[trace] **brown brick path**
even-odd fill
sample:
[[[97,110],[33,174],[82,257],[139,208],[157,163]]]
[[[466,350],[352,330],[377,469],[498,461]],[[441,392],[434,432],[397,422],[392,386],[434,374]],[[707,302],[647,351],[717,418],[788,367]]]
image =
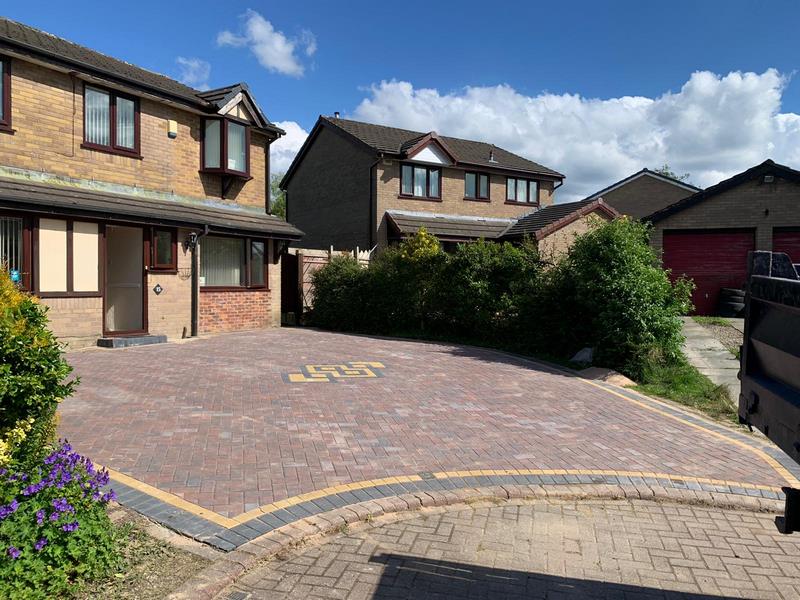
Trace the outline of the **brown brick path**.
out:
[[[62,404],[60,433],[98,462],[225,516],[235,516],[267,503],[339,484],[425,472],[483,469],[602,469],[654,472],[780,486],[785,481],[756,454],[567,375],[553,373],[517,359],[486,350],[453,345],[377,339],[298,329],[281,329],[230,334],[182,343],[117,350],[93,350],[71,353],[68,357],[82,381],[75,397]],[[383,362],[382,377],[341,379],[334,383],[286,383],[283,376],[309,364],[337,364],[362,361]]]
[[[390,523],[361,524],[352,532],[339,535],[318,546],[286,554],[244,575],[220,597],[233,600],[333,598],[347,600],[505,598],[557,598],[561,600],[624,598],[628,600],[684,599],[701,600],[723,597],[794,599],[800,597],[800,537],[780,536],[767,514],[679,504],[638,501],[544,499],[487,507],[439,510]]]

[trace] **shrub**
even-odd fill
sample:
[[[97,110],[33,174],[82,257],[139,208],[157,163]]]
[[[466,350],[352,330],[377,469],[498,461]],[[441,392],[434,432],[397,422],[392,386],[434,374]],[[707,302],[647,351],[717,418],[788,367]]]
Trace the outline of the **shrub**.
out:
[[[332,258],[329,263],[313,273],[312,280],[314,291],[314,299],[312,317],[314,324],[324,327],[341,330],[352,330],[356,328],[356,320],[361,302],[360,288],[362,284],[363,272],[357,260],[351,257],[338,256]]]
[[[20,472],[0,471],[0,595],[5,598],[45,598],[62,597],[73,591],[79,581],[95,578],[106,573],[116,560],[115,542],[105,506],[115,496],[113,491],[103,492],[101,488],[108,483],[108,472],[96,470],[92,462],[74,452],[69,444],[65,443],[38,464]]]
[[[652,361],[669,363],[680,359],[682,342],[680,316],[689,310],[691,285],[685,281],[672,284],[648,242],[648,227],[623,217],[602,225],[577,238],[566,256],[547,275],[543,294],[539,299],[538,313],[543,319],[541,332],[547,347],[564,356],[569,356],[583,347],[595,347],[595,362],[614,368],[635,379],[640,378],[646,365]]]
[[[53,441],[55,415],[58,402],[72,393],[76,381],[65,381],[72,370],[62,356],[62,348],[47,327],[46,308],[41,306],[35,298],[18,290],[5,270],[0,267],[0,466],[9,464],[12,460],[21,463],[36,462],[46,454],[48,445]]]

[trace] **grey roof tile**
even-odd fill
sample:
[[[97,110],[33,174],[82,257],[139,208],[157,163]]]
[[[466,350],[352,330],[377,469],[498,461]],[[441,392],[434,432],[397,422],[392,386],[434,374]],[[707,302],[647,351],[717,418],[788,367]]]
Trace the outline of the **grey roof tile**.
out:
[[[438,137],[454,155],[457,161],[466,165],[473,165],[496,169],[501,169],[546,175],[558,178],[565,177],[560,173],[489,143],[445,136]],[[377,151],[395,155],[401,155],[427,134],[420,132],[351,120],[326,117],[319,117],[324,121],[341,129]]]

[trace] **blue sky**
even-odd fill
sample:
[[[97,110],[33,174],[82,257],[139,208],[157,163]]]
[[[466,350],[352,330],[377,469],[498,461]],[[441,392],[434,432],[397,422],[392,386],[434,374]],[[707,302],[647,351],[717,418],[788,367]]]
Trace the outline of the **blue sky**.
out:
[[[284,140],[276,164],[285,165],[318,115],[341,111],[344,115],[413,128],[487,139],[568,174],[567,198],[581,196],[643,166],[653,167],[668,162],[704,186],[774,154],[773,158],[791,161],[799,138],[800,88],[792,78],[798,64],[797,33],[800,29],[800,9],[796,2],[739,0],[679,2],[409,2],[392,4],[369,2],[154,2],[144,0],[134,3],[28,1],[6,6],[6,16],[178,79],[190,75],[176,60],[200,66],[192,83],[212,87],[247,80],[270,119],[291,127],[290,139]],[[744,135],[728,131],[744,127]],[[737,79],[736,72],[753,74]],[[695,72],[708,73],[693,80]]]

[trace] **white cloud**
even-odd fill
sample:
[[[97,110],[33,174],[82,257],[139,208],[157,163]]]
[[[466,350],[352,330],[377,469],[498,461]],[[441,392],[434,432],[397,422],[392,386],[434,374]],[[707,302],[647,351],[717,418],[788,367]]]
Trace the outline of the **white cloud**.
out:
[[[591,99],[572,94],[522,95],[507,85],[468,88],[444,93],[434,89],[415,89],[410,82],[384,81],[370,88],[368,96],[356,107],[352,118],[422,131],[434,130],[445,135],[488,141],[566,174],[566,183],[558,194],[559,201],[580,199],[644,167],[655,168],[667,163],[677,173],[690,172],[692,183],[705,187],[769,158],[800,167],[800,115],[780,112],[780,101],[788,79],[772,68],[760,74],[735,72],[722,76],[707,72],[694,72],[678,92],[667,92],[657,98],[631,97]]]
[[[305,71],[305,67],[297,54],[298,50],[304,52],[307,57],[311,57],[317,50],[316,38],[313,33],[307,30],[303,30],[299,38],[289,38],[282,32],[275,29],[271,22],[267,20],[258,12],[249,8],[243,16],[244,26],[240,34],[225,30],[220,32],[217,37],[218,46],[245,47],[250,49],[261,65],[270,71],[294,77],[302,77]]]
[[[305,130],[297,123],[293,121],[285,121],[283,122],[276,122],[275,125],[286,131],[286,135],[281,137],[270,146],[270,169],[272,173],[285,173],[288,169],[295,156],[303,144],[309,133]]]
[[[178,56],[176,62],[180,70],[179,81],[189,86],[199,90],[205,90],[209,89],[209,82],[211,70],[211,65],[206,61],[196,58],[187,58]]]

